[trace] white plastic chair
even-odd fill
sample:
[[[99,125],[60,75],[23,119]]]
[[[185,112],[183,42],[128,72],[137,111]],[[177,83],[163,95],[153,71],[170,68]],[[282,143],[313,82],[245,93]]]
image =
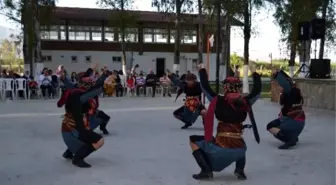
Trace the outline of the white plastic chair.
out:
[[[10,92],[13,98],[14,101],[15,97],[14,88],[15,83],[14,85],[14,79],[6,78],[4,80],[4,94],[6,98],[7,91],[8,92]]]
[[[146,90],[146,95],[149,95],[149,92],[153,93],[153,88],[152,87],[148,87],[147,85]]]
[[[3,101],[4,97],[4,79],[2,78],[0,78],[0,97]]]
[[[19,95],[19,91],[23,91],[24,97],[26,99],[27,99],[27,80],[23,78],[19,78],[15,80],[16,90],[15,89],[16,93],[16,97],[17,99]],[[29,98],[31,96],[29,95],[28,95]]]
[[[162,90],[161,94],[162,92],[162,97],[165,91],[166,91],[167,94],[171,94],[171,89],[167,86],[161,86]]]
[[[160,84],[160,86],[156,87],[156,94],[162,94],[163,96],[163,88]]]

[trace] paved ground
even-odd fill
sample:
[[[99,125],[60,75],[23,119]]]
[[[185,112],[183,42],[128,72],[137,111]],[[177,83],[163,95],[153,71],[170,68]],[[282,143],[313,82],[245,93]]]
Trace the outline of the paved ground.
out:
[[[281,151],[276,148],[280,143],[271,136],[265,132],[265,124],[276,116],[279,109],[277,105],[261,100],[254,107],[262,141],[259,145],[254,141],[251,131],[246,132],[245,138],[248,145],[248,152],[246,173],[249,179],[245,181],[238,181],[232,174],[234,168],[231,167],[219,173],[215,173],[215,179],[211,182],[199,182],[192,179],[190,175],[200,171],[192,156],[188,144],[188,136],[192,134],[203,134],[200,119],[193,128],[188,130],[179,130],[180,123],[172,117],[172,110],[180,105],[171,99],[155,98],[126,98],[122,99],[110,98],[102,101],[102,108],[113,118],[108,128],[113,134],[105,138],[105,144],[102,149],[88,157],[87,161],[94,166],[90,169],[81,169],[73,167],[70,162],[63,159],[60,154],[66,149],[60,134],[60,117],[62,110],[56,108],[55,100],[40,100],[9,102],[0,102],[0,185],[94,185],[98,184],[115,185],[182,185],[197,184],[208,185],[212,184],[257,185],[330,185],[335,184],[335,113],[319,110],[307,109],[307,126],[301,138],[299,147],[288,151]]]

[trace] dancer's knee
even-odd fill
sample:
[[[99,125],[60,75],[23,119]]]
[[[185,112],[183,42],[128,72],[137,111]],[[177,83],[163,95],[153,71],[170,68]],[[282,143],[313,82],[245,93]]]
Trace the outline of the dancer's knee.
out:
[[[190,142],[194,142],[193,143],[204,140],[204,136],[196,135],[193,135],[189,136],[189,138]]]
[[[279,119],[276,119],[274,120],[269,123],[268,123],[266,127],[268,131],[273,128],[276,128],[280,126],[281,122]]]
[[[193,152],[194,151],[199,149],[198,145],[191,141],[190,140],[189,144]]]
[[[92,144],[92,145],[96,150],[100,148],[104,145],[104,139],[102,138],[97,142]]]
[[[268,131],[272,128],[274,127],[271,123],[273,122],[271,122],[267,124],[266,128]]]

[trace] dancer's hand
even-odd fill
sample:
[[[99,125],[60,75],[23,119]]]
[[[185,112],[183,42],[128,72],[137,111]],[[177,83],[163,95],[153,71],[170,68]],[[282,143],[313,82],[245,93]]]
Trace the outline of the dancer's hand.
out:
[[[170,75],[171,73],[172,72],[168,69],[166,69],[167,74]]]
[[[204,69],[205,67],[204,63],[200,63],[202,64],[197,65],[197,70]]]
[[[254,63],[249,63],[249,68],[252,73],[255,73],[256,71],[256,67]]]

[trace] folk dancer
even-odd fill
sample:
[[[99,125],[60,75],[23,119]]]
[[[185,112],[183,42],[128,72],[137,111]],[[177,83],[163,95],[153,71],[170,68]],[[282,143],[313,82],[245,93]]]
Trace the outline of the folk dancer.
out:
[[[100,148],[104,143],[104,139],[98,134],[93,131],[90,127],[91,117],[97,113],[95,113],[97,106],[96,100],[94,97],[102,93],[102,89],[103,83],[100,82],[91,87],[90,89],[86,90],[79,88],[73,88],[66,91],[58,102],[58,107],[65,105],[65,112],[64,118],[62,122],[62,136],[64,141],[67,146],[67,150],[62,156],[68,159],[72,159],[72,164],[78,167],[85,168],[91,167],[91,165],[86,163],[84,159],[93,152]]]
[[[303,98],[300,89],[296,87],[294,83],[290,77],[284,72],[280,70],[281,71],[275,72],[274,77],[278,84],[282,87],[283,91],[280,97],[280,101],[279,102],[282,107],[280,112],[278,118],[270,122],[267,126],[267,130],[272,134],[280,141],[285,143],[277,148],[282,149],[288,149],[296,145],[299,140],[298,138],[304,128],[305,124],[305,114],[302,108],[303,102]]]
[[[109,133],[106,127],[110,119],[110,115],[109,117],[105,112],[100,109],[98,109],[99,107],[99,97],[95,96],[97,107],[96,115],[93,115],[90,119],[90,128],[93,130],[97,128],[99,125],[101,132],[102,130],[103,134],[108,135]],[[113,76],[109,76],[107,79],[105,75],[100,76],[95,82],[95,80],[93,76],[95,76],[95,71],[91,68],[89,68],[83,75],[79,77],[78,87],[85,90],[89,89],[90,87],[96,83],[103,83],[107,81],[112,81]],[[96,89],[96,91],[101,91],[100,89]],[[105,67],[106,72],[108,72],[106,68]]]
[[[234,174],[241,180],[245,180],[246,178],[244,171],[246,160],[246,146],[242,133],[244,128],[253,128],[256,140],[259,144],[260,140],[252,111],[251,106],[258,98],[261,91],[261,80],[260,75],[256,72],[254,67],[251,67],[254,85],[251,93],[244,97],[241,93],[242,84],[239,78],[231,77],[226,78],[223,82],[224,88],[224,96],[218,95],[211,90],[207,77],[208,76],[205,68],[201,66],[199,73],[202,87],[206,96],[210,103],[205,120],[204,131],[204,136],[194,135],[190,136],[190,145],[195,159],[201,169],[201,173],[193,175],[193,178],[198,180],[205,179],[213,179],[213,171],[219,172],[228,167],[231,163],[236,162],[236,167]],[[213,129],[214,115],[218,121],[217,132],[216,137],[213,137]],[[242,125],[249,113],[252,125]]]
[[[168,76],[174,86],[176,86],[179,88],[175,101],[176,103],[177,98],[184,92],[186,96],[185,100],[184,105],[177,109],[173,112],[174,117],[180,120],[185,124],[180,128],[182,129],[186,129],[191,126],[192,126],[195,121],[196,121],[199,115],[201,115],[203,120],[206,114],[206,109],[202,103],[201,100],[202,90],[199,82],[197,82],[197,76],[191,73],[187,75],[186,74],[185,80],[187,81],[182,81],[178,79],[175,75],[168,70],[167,69]]]

